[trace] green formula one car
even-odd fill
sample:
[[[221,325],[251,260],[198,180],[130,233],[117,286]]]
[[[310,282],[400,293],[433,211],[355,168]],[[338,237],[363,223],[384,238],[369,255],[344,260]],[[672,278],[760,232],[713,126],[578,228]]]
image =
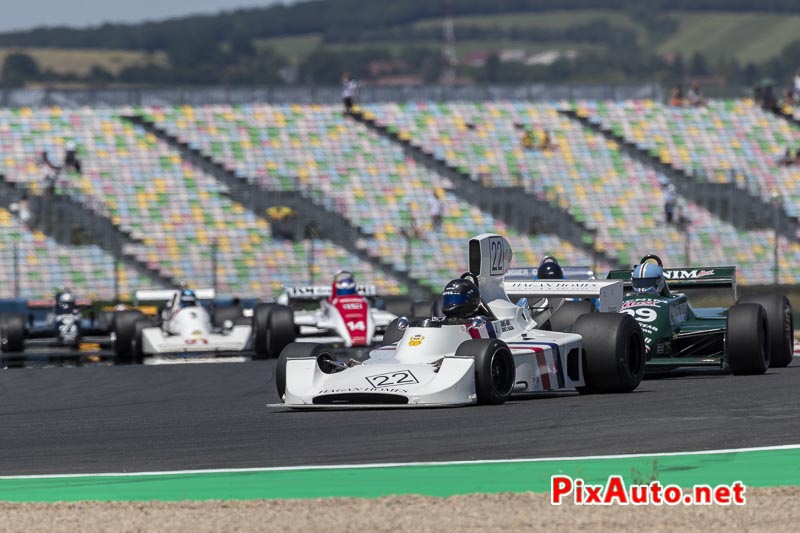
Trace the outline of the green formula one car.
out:
[[[628,313],[635,318],[643,330],[647,354],[646,370],[651,372],[667,370],[679,367],[700,366],[720,367],[736,374],[764,374],[768,367],[785,367],[793,360],[794,330],[792,308],[788,299],[782,294],[766,294],[736,299],[736,266],[714,267],[664,268],[661,259],[654,255],[647,255],[633,271],[617,270],[609,272],[608,279],[624,280],[626,292],[620,312]],[[729,291],[736,303],[728,308],[722,307],[699,308],[691,305],[687,294],[678,291],[693,292],[699,289],[706,293],[721,290]]]

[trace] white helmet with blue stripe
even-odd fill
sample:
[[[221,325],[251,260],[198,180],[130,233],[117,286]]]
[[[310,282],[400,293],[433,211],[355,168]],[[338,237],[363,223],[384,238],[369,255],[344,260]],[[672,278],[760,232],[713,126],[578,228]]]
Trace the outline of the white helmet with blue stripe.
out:
[[[666,288],[666,281],[662,267],[656,264],[650,263],[642,263],[635,267],[632,274],[632,285],[635,292],[642,293],[651,293],[657,295],[662,294]]]

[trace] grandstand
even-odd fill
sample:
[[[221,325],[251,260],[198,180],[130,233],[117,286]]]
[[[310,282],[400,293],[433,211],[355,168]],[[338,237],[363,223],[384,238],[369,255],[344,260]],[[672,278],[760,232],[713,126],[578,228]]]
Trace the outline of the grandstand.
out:
[[[420,279],[431,288],[438,289],[456,273],[466,270],[465,242],[471,235],[491,231],[508,235],[516,254],[516,264],[536,265],[544,254],[557,254],[582,264],[592,264],[592,258],[551,233],[529,237],[519,235],[491,215],[460,200],[449,181],[407,157],[399,146],[375,134],[362,125],[342,117],[339,106],[249,105],[245,106],[209,106],[154,108],[146,110],[146,118],[190,146],[208,155],[241,178],[251,180],[270,190],[302,189],[327,202],[370,236],[368,247],[373,256],[391,258],[396,269],[406,270],[404,233],[413,221],[424,237],[412,247],[411,275]],[[429,200],[434,189],[442,194],[445,211],[441,232],[430,231]]]
[[[0,209],[0,297],[44,298],[52,296],[55,288],[66,286],[72,288],[79,296],[87,298],[112,299],[117,289],[122,298],[128,298],[136,288],[156,285],[153,280],[141,276],[133,269],[120,268],[117,282],[119,287],[115,287],[115,258],[94,245],[80,246],[68,246],[60,244],[38,231],[29,231],[6,209]]]
[[[568,108],[616,132],[645,151],[692,172],[714,173],[732,170],[756,179],[762,197],[779,190],[788,213],[798,210],[797,170],[776,168],[775,157],[798,140],[797,128],[754,107],[748,100],[711,101],[708,108],[674,109],[649,101],[554,103],[507,102],[421,102],[366,105],[363,114],[424,152],[482,183],[488,195],[494,187],[516,186],[557,207],[597,233],[589,250],[551,232],[525,236],[510,228],[505,221],[467,202],[447,177],[407,156],[399,144],[342,115],[338,105],[205,105],[134,108],[0,109],[0,169],[7,181],[38,195],[45,194],[37,155],[44,150],[58,157],[68,139],[78,143],[84,173],[62,173],[57,191],[77,200],[84,209],[107,218],[132,238],[123,251],[169,279],[186,280],[198,286],[211,284],[212,247],[218,246],[218,289],[225,293],[274,297],[284,286],[326,280],[340,267],[356,271],[360,281],[376,284],[382,294],[396,294],[406,290],[394,276],[386,273],[378,260],[435,291],[466,267],[465,241],[470,235],[490,231],[508,235],[515,250],[515,265],[536,264],[543,255],[552,254],[571,264],[593,264],[591,247],[625,266],[647,253],[658,253],[670,264],[683,264],[687,237],[680,228],[663,223],[664,187],[670,178],[622,152],[617,145],[560,112]],[[300,191],[315,204],[336,210],[368,238],[355,244],[373,259],[368,262],[327,240],[292,242],[276,238],[262,214],[230,199],[224,183],[188,159],[186,149],[196,150],[252,187],[270,191]],[[57,284],[83,288],[88,275],[99,296],[111,295],[111,255],[96,247],[69,247],[22,228],[8,211],[0,211],[4,234],[3,280],[11,270],[7,252],[9,242],[30,243],[36,251],[23,253],[26,275],[37,279],[21,284],[30,296],[46,296]],[[760,284],[772,282],[773,235],[770,230],[747,230],[722,220],[688,198],[678,198],[691,221],[688,252],[694,264],[739,264],[742,283]],[[781,283],[796,283],[800,277],[800,245],[783,239],[779,242]],[[554,148],[526,150],[519,144],[523,129],[549,132]],[[432,232],[428,206],[433,191],[438,191],[445,209],[442,229]],[[121,117],[134,113],[187,146],[170,142]],[[123,294],[142,284],[156,283],[125,268]],[[419,236],[410,239],[411,261],[405,256],[413,224]]]
[[[179,153],[142,129],[121,120],[117,115],[121,110],[84,108],[76,110],[49,109],[0,111],[0,127],[5,143],[5,173],[11,181],[27,185],[33,193],[41,193],[41,171],[36,163],[37,154],[43,150],[58,154],[67,140],[74,140],[80,148],[84,163],[83,174],[69,173],[59,181],[64,192],[80,200],[85,207],[103,214],[140,241],[125,250],[175,280],[188,280],[195,285],[209,285],[212,279],[211,264],[212,243],[219,246],[218,287],[222,293],[274,296],[285,285],[306,284],[309,279],[309,243],[291,243],[271,238],[270,225],[240,205],[228,200],[216,179],[184,162]],[[403,290],[395,280],[375,274],[373,267],[325,241],[314,243],[313,272],[317,280],[328,279],[339,269],[346,266],[367,282],[375,283],[381,291],[392,294]]]

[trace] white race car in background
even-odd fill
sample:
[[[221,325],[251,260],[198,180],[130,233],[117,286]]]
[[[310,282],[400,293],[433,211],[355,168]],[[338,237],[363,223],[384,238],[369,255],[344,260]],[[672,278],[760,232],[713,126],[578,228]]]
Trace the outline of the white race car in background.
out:
[[[469,240],[469,271],[461,277],[471,279],[476,314],[462,320],[461,316],[433,317],[409,322],[401,318],[387,329],[383,347],[371,351],[367,360],[339,362],[324,345],[292,343],[283,350],[276,366],[276,384],[279,396],[287,407],[302,409],[309,408],[435,406],[504,403],[512,394],[576,390],[580,392],[630,392],[638,386],[644,373],[645,355],[642,331],[634,319],[618,313],[623,299],[623,285],[617,281],[577,280],[554,280],[504,281],[513,255],[509,243],[500,235],[484,234]],[[576,317],[568,332],[538,329],[544,324],[533,317],[527,300],[575,298],[598,298],[601,312],[592,312]],[[566,307],[553,301],[553,316]],[[449,294],[445,289],[445,309]],[[553,319],[548,312],[545,321]]]
[[[332,286],[319,286],[287,287],[278,300],[279,304],[291,306],[294,311],[294,321],[299,339],[321,343],[341,345],[348,348],[369,346],[381,339],[387,327],[398,316],[390,312],[374,308],[369,299],[377,296],[375,285],[356,285],[353,275],[350,271],[341,271],[335,275]],[[308,305],[318,303],[318,308],[307,309]]]
[[[192,291],[187,289],[163,290],[154,289],[135,291],[136,302],[145,301],[151,302],[167,301],[157,320],[146,317],[136,309],[115,312],[112,339],[115,353],[119,362],[141,363],[146,356],[156,355],[242,352],[250,347],[253,327],[251,319],[244,317],[241,308],[234,306],[214,309],[213,314],[201,303],[213,301],[215,295],[212,289]]]

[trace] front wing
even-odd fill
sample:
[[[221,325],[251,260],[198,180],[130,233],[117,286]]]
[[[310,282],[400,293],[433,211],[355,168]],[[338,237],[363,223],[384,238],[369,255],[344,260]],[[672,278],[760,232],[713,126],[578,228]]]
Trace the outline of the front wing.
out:
[[[150,354],[207,353],[240,352],[249,348],[252,330],[251,326],[235,326],[229,333],[204,333],[200,335],[185,336],[181,335],[165,335],[162,329],[157,327],[147,328],[142,331],[143,353]]]

